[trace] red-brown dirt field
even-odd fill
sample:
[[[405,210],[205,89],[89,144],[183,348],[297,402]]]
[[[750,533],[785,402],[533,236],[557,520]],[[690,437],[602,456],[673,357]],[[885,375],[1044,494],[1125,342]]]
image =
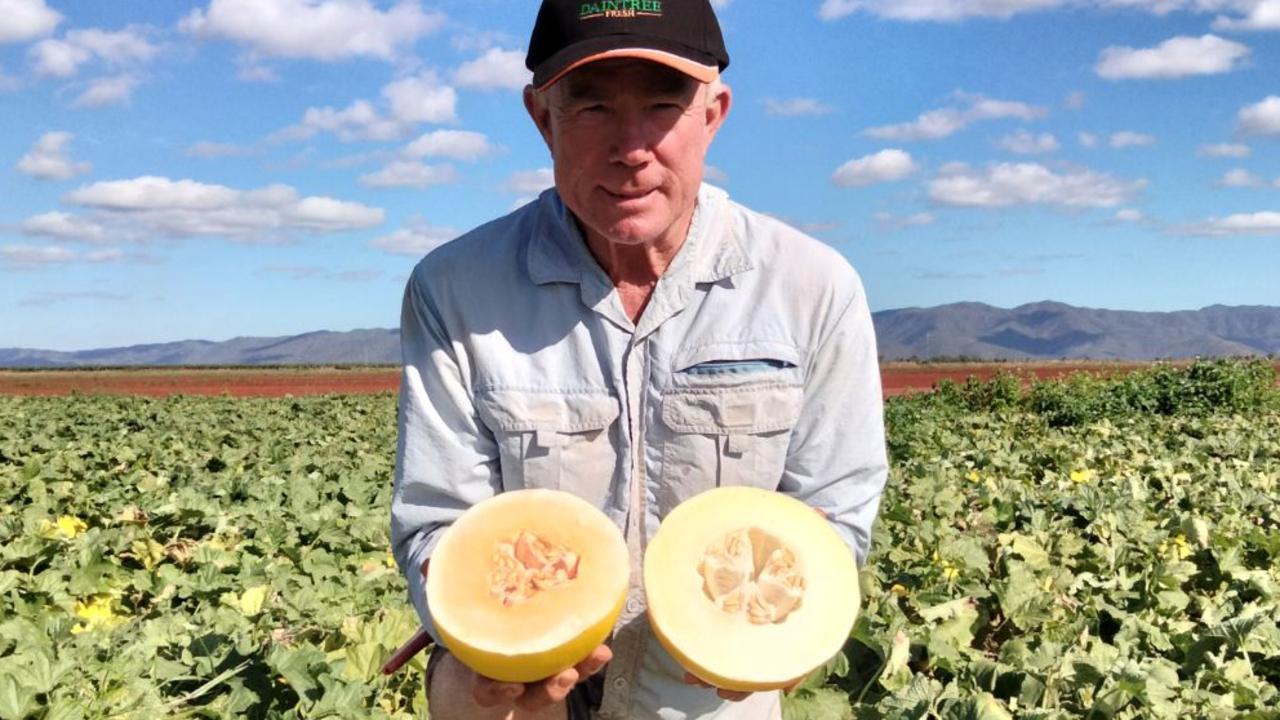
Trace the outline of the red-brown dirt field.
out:
[[[134,395],[161,397],[176,394],[199,395],[227,395],[241,397],[279,397],[289,395],[343,394],[365,394],[397,391],[399,382],[399,370],[392,368],[346,368],[318,367],[273,369],[247,368],[195,369],[144,369],[0,371],[0,395],[60,396],[72,393]],[[890,396],[912,391],[928,390],[938,381],[945,378],[960,382],[971,375],[986,380],[1002,371],[1024,376],[1057,377],[1080,371],[1109,374],[1145,367],[1144,363],[1066,362],[1030,363],[893,363],[883,363],[881,370],[884,395]]]

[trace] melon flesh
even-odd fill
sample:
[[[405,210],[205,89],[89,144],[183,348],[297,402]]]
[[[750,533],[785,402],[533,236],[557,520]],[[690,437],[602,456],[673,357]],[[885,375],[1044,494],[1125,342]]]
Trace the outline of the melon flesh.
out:
[[[860,603],[857,566],[851,551],[827,521],[809,506],[779,493],[748,487],[724,487],[704,492],[680,504],[665,518],[645,551],[644,578],[650,624],[656,637],[680,664],[704,682],[728,690],[761,691],[785,687],[816,669],[840,651],[852,629]]]
[[[531,682],[550,677],[584,660],[608,635],[623,606],[628,586],[629,562],[626,544],[617,526],[595,507],[568,492],[544,489],[527,489],[502,493],[473,506],[447,529],[432,554],[427,580],[427,598],[435,626],[446,648],[465,665],[483,676],[506,682]]]

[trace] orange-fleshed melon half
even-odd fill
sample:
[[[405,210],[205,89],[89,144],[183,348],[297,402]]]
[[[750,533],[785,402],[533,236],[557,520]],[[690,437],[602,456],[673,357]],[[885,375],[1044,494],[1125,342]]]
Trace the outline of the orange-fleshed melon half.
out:
[[[471,507],[447,529],[432,554],[427,577],[427,601],[437,630],[446,648],[465,665],[482,675],[506,682],[529,682],[547,678],[582,661],[607,637],[622,608],[628,587],[629,559],[625,542],[618,528],[598,508],[567,492],[543,489],[504,492]]]
[[[666,649],[691,673],[715,687],[743,691],[761,691],[787,687],[839,653],[851,631],[860,605],[858,573],[853,554],[828,522],[810,506],[779,493],[746,487],[725,487],[707,491],[685,501],[667,515],[646,550],[643,576],[652,631]]]

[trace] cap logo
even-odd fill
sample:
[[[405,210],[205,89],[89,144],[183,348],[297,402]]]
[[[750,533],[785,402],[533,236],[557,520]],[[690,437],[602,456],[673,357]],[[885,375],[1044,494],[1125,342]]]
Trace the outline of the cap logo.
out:
[[[663,17],[662,0],[600,0],[593,2],[584,2],[580,4],[579,20],[602,18]]]

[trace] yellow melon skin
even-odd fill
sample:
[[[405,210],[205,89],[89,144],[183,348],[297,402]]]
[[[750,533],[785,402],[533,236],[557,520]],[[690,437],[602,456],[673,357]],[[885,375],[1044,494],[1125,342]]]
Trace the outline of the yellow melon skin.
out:
[[[645,551],[644,578],[650,626],[658,641],[686,670],[710,685],[728,690],[756,692],[786,688],[819,667],[841,650],[851,631],[860,606],[858,571],[853,554],[828,522],[810,506],[779,493],[748,487],[723,487],[701,493],[677,506],[663,521]],[[798,557],[806,584],[800,605],[780,623],[753,624],[744,616],[724,613],[706,594],[699,564],[709,546],[720,538],[746,527],[759,528],[779,539]]]
[[[540,652],[520,654],[505,654],[486,651],[469,646],[463,639],[451,635],[437,625],[437,629],[446,648],[463,664],[483,676],[506,682],[528,683],[543,680],[576,665],[584,659],[607,638],[622,609],[625,598],[625,592],[618,600],[616,606],[594,626],[586,628],[578,638],[552,649]]]
[[[432,553],[427,580],[427,599],[435,627],[446,649],[465,665],[482,676],[505,682],[535,682],[552,676],[583,661],[608,636],[624,605],[629,579],[629,555],[620,530],[598,508],[567,492],[544,489],[528,489],[502,493],[471,507],[448,528]],[[519,604],[506,606],[489,592],[489,570],[495,545],[523,530],[580,553],[578,576],[563,586],[546,590]]]

